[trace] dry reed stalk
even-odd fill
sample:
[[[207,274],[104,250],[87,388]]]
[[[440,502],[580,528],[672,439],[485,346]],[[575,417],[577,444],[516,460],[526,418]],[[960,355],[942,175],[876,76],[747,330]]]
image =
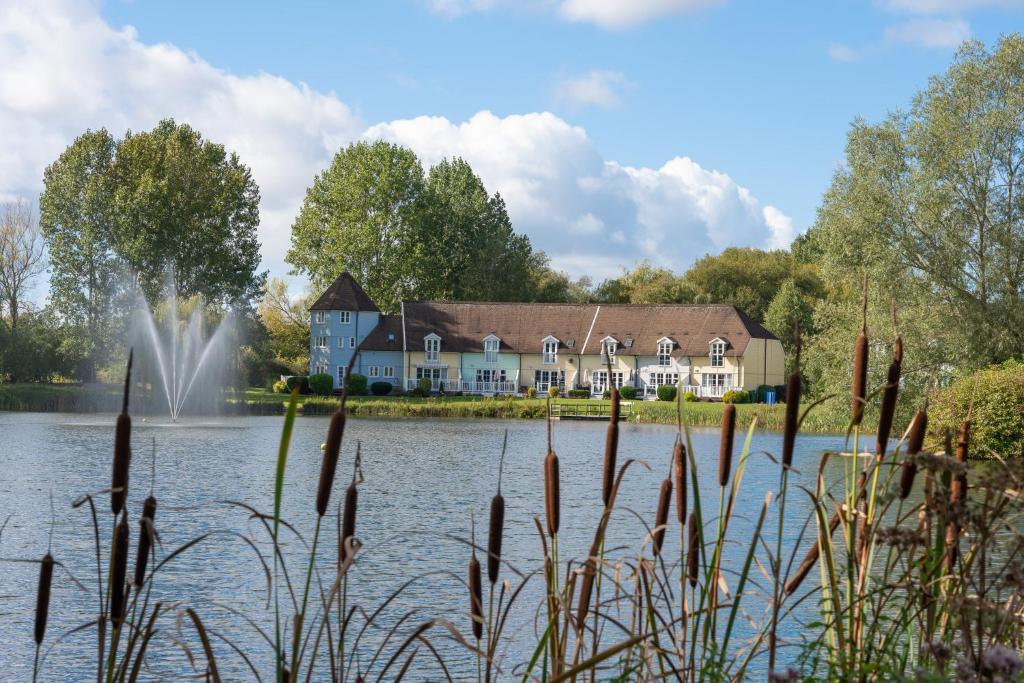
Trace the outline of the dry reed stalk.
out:
[[[969,418],[962,423],[959,430],[955,454],[956,460],[965,466],[964,472],[953,479],[950,489],[950,503],[955,515],[960,506],[964,503],[967,491],[967,481],[966,466],[969,454],[969,443],[971,422]]]
[[[611,404],[605,446],[602,497],[603,503],[607,508],[616,472],[616,464],[619,434],[620,400],[618,388],[614,386],[609,362],[609,383],[613,385],[610,391]]]
[[[137,550],[133,581],[134,586],[139,587],[143,585],[150,552],[152,547],[152,542],[155,535],[154,520],[157,504],[156,498],[150,494],[144,502],[143,514],[140,520],[140,533]]]
[[[115,527],[110,557],[109,604],[109,613],[110,619],[115,629],[120,628],[124,618],[124,610],[127,562],[129,551],[129,529],[126,514],[122,514],[119,522]]]
[[[122,511],[126,499],[131,456],[131,419],[128,413],[128,409],[133,355],[133,350],[130,350],[124,384],[122,410],[116,421],[114,453],[112,468],[111,491],[111,508],[114,515],[118,515]]]
[[[37,646],[41,644],[44,638],[47,625],[53,575],[55,562],[49,551],[41,560],[37,592],[37,598],[34,627],[34,640]]]
[[[719,470],[719,483],[722,488],[728,484],[731,467],[736,423],[736,406],[730,403],[724,406],[722,418],[720,447]]]
[[[879,457],[883,456],[890,436],[897,402],[903,355],[903,347],[902,340],[898,335],[894,345],[893,358],[888,368],[886,384],[882,398],[877,433],[876,452]]]
[[[673,464],[675,483],[676,515],[678,523],[682,526],[686,519],[687,505],[687,484],[686,480],[687,470],[686,457],[687,459],[686,449],[681,439],[677,436],[674,448],[673,457]]]
[[[911,426],[907,442],[906,456],[901,466],[900,499],[906,499],[911,491],[917,472],[917,467],[914,458],[922,449],[927,428],[927,402],[924,407],[915,413]]]
[[[673,486],[670,478],[665,478],[661,484],[655,518],[655,527],[652,537],[652,545],[653,555],[656,557],[660,554],[664,540],[667,524],[667,520],[672,497],[672,490]]]
[[[695,588],[697,584],[699,554],[699,541],[696,516],[695,513],[691,512],[688,521],[688,539],[687,562],[687,575],[691,588]]]

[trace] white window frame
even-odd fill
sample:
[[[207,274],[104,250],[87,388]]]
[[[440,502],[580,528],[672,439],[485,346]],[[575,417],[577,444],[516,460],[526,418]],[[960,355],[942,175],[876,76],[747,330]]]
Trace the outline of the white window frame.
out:
[[[715,387],[727,388],[732,386],[732,375],[729,373],[702,373],[701,378],[701,386],[706,388]]]
[[[724,356],[726,348],[726,343],[720,339],[714,339],[709,346],[709,361],[711,367],[724,367]]]
[[[477,368],[475,371],[475,382],[480,383],[488,383],[505,382],[507,377],[506,370],[501,368]]]
[[[318,364],[314,366],[314,374],[327,374],[328,370],[328,366],[325,364]]]
[[[538,369],[534,371],[534,387],[539,391],[547,391],[551,386],[555,386],[561,389],[565,387],[565,374],[563,370],[542,370]]]
[[[491,335],[484,339],[484,347],[485,363],[497,363],[500,346],[500,339],[493,335]]]
[[[346,374],[347,368],[345,365],[338,365],[336,371],[336,378],[339,386],[343,386],[345,381]]]
[[[328,349],[328,336],[324,335],[319,335],[314,338],[315,344],[315,348],[322,349]]]
[[[664,338],[659,340],[657,349],[658,361],[658,366],[665,367],[671,366],[671,355],[674,345],[671,340]]]
[[[617,340],[611,337],[607,337],[601,341],[601,354],[602,362],[609,361],[614,362],[616,357],[618,342]]]
[[[343,325],[351,324],[351,311],[339,311],[339,323]]]
[[[430,334],[424,338],[424,358],[427,363],[438,363],[440,359],[440,337],[435,334]]]
[[[380,367],[375,365],[373,366],[368,366],[368,378],[376,378],[380,376]]]
[[[395,378],[394,366],[383,366],[383,372],[382,376],[385,378]]]
[[[557,364],[558,360],[558,352],[559,340],[553,336],[549,336],[542,340],[542,364]]]
[[[350,336],[349,338],[349,342],[348,347],[351,349],[356,347],[356,337],[354,336]]]
[[[595,370],[591,376],[592,393],[602,393],[610,388],[606,380],[607,374],[607,370]],[[626,381],[625,372],[618,370],[612,370],[612,380],[617,388],[624,386]]]
[[[318,324],[323,324],[327,322],[327,312],[322,310],[318,310],[314,312],[314,322]]]
[[[345,341],[346,341],[344,337],[338,337],[337,340],[337,348],[340,349],[344,349],[345,347]]]

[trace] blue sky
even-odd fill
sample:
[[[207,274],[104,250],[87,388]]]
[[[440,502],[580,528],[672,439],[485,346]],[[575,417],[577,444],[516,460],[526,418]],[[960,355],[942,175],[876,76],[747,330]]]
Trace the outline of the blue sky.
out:
[[[491,189],[505,194],[514,223],[552,256],[555,266],[600,278],[645,258],[681,271],[698,256],[735,244],[779,247],[812,223],[821,195],[842,158],[846,132],[854,116],[876,121],[889,110],[907,106],[912,95],[949,64],[961,39],[975,36],[991,46],[1001,33],[1024,29],[1024,0],[831,0],[827,2],[758,2],[751,0],[394,0],[383,2],[179,2],[46,0],[32,4],[0,0],[0,58],[15,65],[0,80],[0,101],[30,89],[29,104],[0,103],[0,124],[26,130],[17,143],[0,139],[0,196],[38,195],[42,170],[81,129],[105,125],[117,134],[174,115],[240,152],[263,188],[264,265],[275,274],[284,274],[288,229],[306,186],[339,146],[360,138],[384,138],[410,145],[427,164],[454,153],[467,157]],[[1,161],[4,154],[20,155],[14,164]]]

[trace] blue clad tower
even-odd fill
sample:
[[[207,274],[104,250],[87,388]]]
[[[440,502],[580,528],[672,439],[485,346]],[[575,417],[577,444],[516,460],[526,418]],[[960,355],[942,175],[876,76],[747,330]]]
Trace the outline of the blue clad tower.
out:
[[[310,374],[330,373],[334,379],[334,388],[340,388],[344,381],[344,374],[353,356],[365,339],[380,323],[380,310],[350,274],[346,271],[341,274],[324,292],[311,307],[310,346]]]

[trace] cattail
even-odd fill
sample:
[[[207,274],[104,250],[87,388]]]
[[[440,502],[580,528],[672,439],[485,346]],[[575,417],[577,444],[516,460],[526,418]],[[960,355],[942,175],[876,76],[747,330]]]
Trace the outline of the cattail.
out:
[[[506,429],[503,444],[502,451],[499,462],[499,473],[497,491],[491,502],[489,523],[487,568],[489,581],[492,586],[497,582],[499,573],[505,512],[505,502],[501,492],[501,479],[503,467],[503,461],[507,446],[507,439],[508,433]]]
[[[131,420],[128,414],[128,409],[133,353],[133,349],[129,354],[124,386],[122,410],[116,421],[114,453],[112,469],[111,492],[111,508],[114,515],[118,515],[122,511],[126,499],[131,455]]]
[[[886,384],[882,397],[877,434],[876,453],[880,456],[884,455],[891,431],[896,407],[901,371],[903,352],[902,339],[897,335],[894,347],[893,358],[888,369]]]
[[[348,558],[348,552],[347,547],[350,539],[354,536],[355,530],[356,518],[358,499],[358,489],[354,480],[346,489],[343,512],[341,542],[339,548],[339,563],[343,565]]]
[[[34,639],[37,646],[41,644],[44,638],[47,625],[54,567],[55,561],[49,552],[41,559],[37,595],[37,601],[34,628]]]
[[[736,406],[730,403],[724,406],[722,418],[720,450],[719,469],[719,480],[720,486],[724,487],[728,484],[731,466],[736,420]]]
[[[902,464],[901,472],[900,491],[900,499],[906,499],[912,489],[914,480],[917,472],[917,466],[913,457],[922,450],[927,427],[927,404],[923,408],[917,411],[914,416],[907,442],[907,454]]]
[[[792,463],[799,420],[799,408],[802,389],[802,377],[797,369],[788,377],[785,400],[786,399],[782,456],[783,467],[789,469]]]
[[[661,484],[655,519],[655,528],[652,539],[652,548],[655,558],[660,554],[665,535],[668,515],[672,496],[672,480],[666,477]]]
[[[965,466],[964,472],[958,475],[951,483],[950,496],[950,504],[955,508],[963,503],[967,490],[967,483],[966,466],[968,454],[971,421],[968,419],[963,422],[958,433],[955,455],[957,461]]]
[[[129,551],[129,530],[126,515],[122,514],[121,518],[115,528],[110,560],[109,608],[109,616],[115,628],[119,628],[123,621],[127,562]]]
[[[144,584],[146,570],[153,539],[155,535],[154,520],[157,504],[156,498],[150,494],[144,502],[143,514],[140,520],[140,534],[138,543],[134,576],[134,584],[137,588]]]
[[[697,584],[699,541],[697,530],[697,522],[695,514],[691,512],[688,519],[688,540],[687,563],[687,575],[691,588],[695,588]]]
[[[339,458],[342,439],[346,420],[345,409],[342,405],[332,416],[330,421],[323,453],[320,476],[317,490],[316,507],[318,515],[323,516],[326,512],[332,489],[337,465]]]
[[[560,495],[559,460],[552,447],[552,423],[549,399],[547,411],[547,432],[548,450],[544,462],[545,502],[548,534],[552,537],[556,536],[559,530],[560,520]]]
[[[687,471],[686,454],[686,449],[681,439],[677,435],[673,456],[675,484],[676,512],[677,520],[681,526],[686,519],[687,505],[687,488],[686,475]]]
[[[866,335],[866,330],[862,330],[855,341],[851,407],[851,421],[853,426],[859,426],[862,420],[866,398],[868,363],[868,339]]]
[[[945,551],[945,567],[948,575],[953,573],[958,555],[958,549],[960,530],[959,525],[954,521],[950,521],[947,526],[945,542],[946,546]]]
[[[605,448],[603,478],[603,502],[606,508],[609,503],[614,482],[619,434],[619,423],[620,409],[619,392],[617,387],[612,386],[610,393],[611,400],[609,421],[607,432]],[[609,371],[609,377],[613,376]]]
[[[473,541],[473,551],[469,562],[468,585],[470,593],[471,603],[472,630],[474,636],[477,641],[481,640],[483,632],[482,582],[481,577],[481,569],[480,564],[476,556],[475,545],[475,541]]]

